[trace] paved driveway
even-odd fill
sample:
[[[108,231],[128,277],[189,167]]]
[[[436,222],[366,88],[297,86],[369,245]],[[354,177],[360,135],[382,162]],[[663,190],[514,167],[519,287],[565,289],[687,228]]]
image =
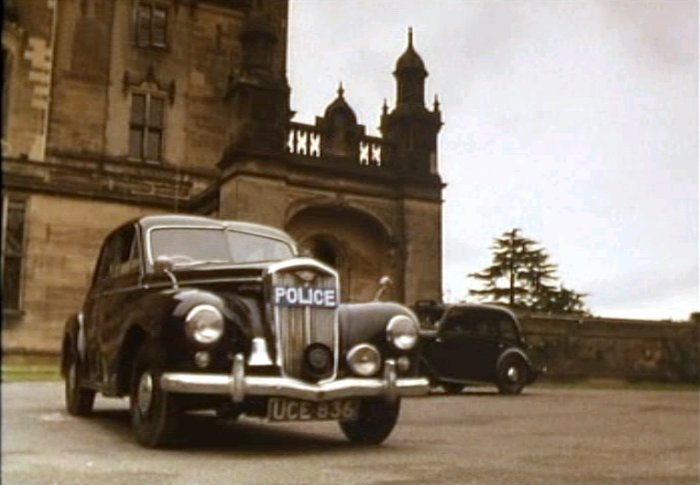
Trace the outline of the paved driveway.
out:
[[[87,420],[70,417],[63,410],[62,385],[56,382],[2,384],[2,481],[3,485],[58,484],[279,484],[283,483],[376,484],[419,483],[462,484],[698,484],[699,434],[698,392],[683,391],[579,390],[528,388],[523,396],[505,398],[490,391],[468,392],[458,396],[437,395],[405,400],[400,423],[387,442],[379,447],[358,447],[347,443],[334,423],[271,425],[247,419],[228,425],[204,416],[191,416],[184,425],[185,444],[169,450],[146,450],[136,445],[130,433],[126,400],[97,399],[95,415]]]

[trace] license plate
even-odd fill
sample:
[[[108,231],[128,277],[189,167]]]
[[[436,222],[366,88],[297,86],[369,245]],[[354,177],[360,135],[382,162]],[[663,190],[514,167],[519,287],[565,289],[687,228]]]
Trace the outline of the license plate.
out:
[[[352,420],[358,418],[359,402],[356,400],[340,400],[316,402],[281,398],[270,398],[268,401],[267,416],[270,421],[301,421],[324,420]]]

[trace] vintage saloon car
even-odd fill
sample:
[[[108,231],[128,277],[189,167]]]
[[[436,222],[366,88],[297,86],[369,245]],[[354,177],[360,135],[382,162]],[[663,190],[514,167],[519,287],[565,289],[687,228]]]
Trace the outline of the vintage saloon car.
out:
[[[422,323],[420,361],[423,373],[429,377],[433,386],[438,384],[449,393],[460,393],[468,383],[478,381],[495,383],[502,394],[519,394],[525,385],[533,382],[543,369],[534,365],[526,352],[527,345],[523,337],[520,322],[514,313],[502,307],[480,304],[439,304],[432,302],[420,302],[414,307]]]
[[[75,416],[91,413],[96,392],[112,397],[129,396],[132,427],[139,442],[147,447],[165,444],[173,437],[180,413],[197,409],[213,409],[230,418],[242,414],[274,421],[302,420],[336,420],[349,440],[364,443],[381,443],[390,433],[399,417],[400,397],[428,393],[428,380],[417,375],[418,321],[413,312],[400,304],[384,302],[342,304],[337,273],[330,267],[310,258],[297,257],[295,242],[285,233],[267,226],[193,216],[148,216],[122,225],[105,238],[83,309],[66,322],[63,342],[62,363],[67,411]]]

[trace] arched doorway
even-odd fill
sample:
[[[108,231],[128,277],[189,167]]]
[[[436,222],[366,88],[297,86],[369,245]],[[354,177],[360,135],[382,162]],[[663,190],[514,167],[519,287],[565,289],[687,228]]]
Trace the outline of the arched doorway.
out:
[[[342,247],[341,243],[326,235],[319,234],[301,242],[302,250],[306,252],[315,258],[336,269],[342,265],[344,259]]]
[[[301,250],[335,268],[340,275],[341,291],[343,301],[367,301],[373,298],[378,288],[378,282],[382,275],[389,275],[396,285],[388,290],[383,299],[399,299],[401,294],[395,283],[399,281],[395,249],[387,230],[375,217],[363,211],[345,206],[319,205],[305,208],[293,214],[284,228],[299,242]]]

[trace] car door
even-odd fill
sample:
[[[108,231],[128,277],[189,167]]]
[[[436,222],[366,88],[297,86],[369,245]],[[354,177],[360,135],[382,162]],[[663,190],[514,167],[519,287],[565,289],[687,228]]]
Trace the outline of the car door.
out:
[[[495,376],[497,360],[503,346],[499,338],[499,333],[497,313],[489,309],[473,309],[467,318],[468,323],[464,339],[464,350],[470,354],[470,365],[469,369],[470,377],[476,380],[492,380]]]
[[[427,359],[434,372],[441,377],[450,379],[463,380],[468,374],[467,370],[470,365],[470,355],[464,350],[465,332],[465,324],[464,313],[461,308],[450,308],[438,324],[437,336],[430,344],[427,350]]]
[[[136,244],[135,228],[132,223],[117,230],[106,239],[101,252],[91,288],[84,308],[85,320],[85,327],[92,380],[103,385],[108,384],[109,364],[118,350],[118,322],[124,311],[124,300],[132,290],[138,286],[141,274],[138,258],[134,248]]]
[[[86,350],[90,379],[94,382],[99,382],[101,365],[100,350],[100,339],[99,332],[101,320],[104,313],[104,304],[103,295],[110,282],[110,269],[113,265],[113,261],[116,256],[115,235],[113,234],[106,239],[100,252],[93,277],[91,287],[88,293],[83,309],[83,322],[86,345]]]
[[[103,371],[103,379],[107,379],[109,375],[108,369],[114,369],[114,361],[117,357],[125,328],[123,323],[134,307],[132,300],[139,294],[141,278],[140,252],[136,225],[130,224],[120,229],[115,235],[113,243],[113,256],[110,260],[107,276],[103,284],[100,299],[101,314],[98,319],[98,342],[102,359]]]

